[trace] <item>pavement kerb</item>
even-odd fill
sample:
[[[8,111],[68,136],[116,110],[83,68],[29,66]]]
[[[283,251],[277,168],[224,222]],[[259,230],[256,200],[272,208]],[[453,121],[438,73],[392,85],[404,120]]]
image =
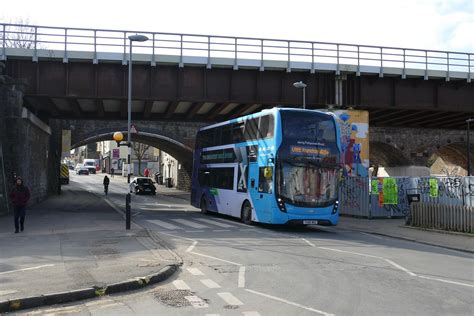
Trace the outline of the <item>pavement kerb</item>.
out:
[[[4,301],[0,301],[0,313],[4,313],[15,312],[19,310],[28,309],[51,305],[67,303],[77,301],[99,297],[106,295],[140,289],[163,281],[171,277],[174,273],[178,271],[180,265],[176,264],[172,264],[164,267],[157,273],[105,286],[100,286],[64,292],[41,295],[37,296],[13,299]]]
[[[369,231],[360,229],[352,228],[344,228],[345,230],[363,232],[369,234],[387,237],[398,239],[406,241],[415,242],[421,244],[437,247],[452,250],[468,253],[474,254],[474,251],[467,249],[455,247],[451,247],[429,242],[421,241],[416,239],[404,237],[399,236],[399,235],[384,233]]]

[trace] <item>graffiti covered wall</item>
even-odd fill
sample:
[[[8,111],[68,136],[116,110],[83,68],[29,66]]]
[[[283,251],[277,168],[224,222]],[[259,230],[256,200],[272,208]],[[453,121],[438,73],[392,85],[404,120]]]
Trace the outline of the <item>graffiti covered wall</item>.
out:
[[[334,112],[339,119],[339,123],[341,131],[342,145],[342,159],[344,176],[367,177],[368,175],[369,161],[369,116],[368,111],[352,110],[339,110]]]

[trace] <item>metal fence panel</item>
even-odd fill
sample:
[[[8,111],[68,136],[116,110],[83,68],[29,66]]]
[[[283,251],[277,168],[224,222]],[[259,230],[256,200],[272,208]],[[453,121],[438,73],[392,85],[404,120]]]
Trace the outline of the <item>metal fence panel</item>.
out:
[[[369,198],[369,179],[366,177],[344,177],[341,183],[340,190],[340,207],[339,205],[340,214],[357,216],[370,217]]]

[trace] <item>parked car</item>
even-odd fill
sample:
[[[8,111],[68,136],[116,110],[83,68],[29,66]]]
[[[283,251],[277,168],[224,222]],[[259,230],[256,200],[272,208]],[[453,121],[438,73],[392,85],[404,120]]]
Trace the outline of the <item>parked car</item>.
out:
[[[86,167],[82,167],[80,168],[75,172],[79,175],[89,175],[90,173],[89,174],[89,169]]]
[[[156,193],[156,188],[152,179],[147,177],[136,177],[131,181],[130,186],[130,193],[134,193],[137,194],[141,193],[146,194],[151,194],[155,195]]]
[[[94,174],[96,174],[97,169],[96,164],[96,163],[95,159],[84,159],[84,167],[87,167],[89,169],[89,173]]]

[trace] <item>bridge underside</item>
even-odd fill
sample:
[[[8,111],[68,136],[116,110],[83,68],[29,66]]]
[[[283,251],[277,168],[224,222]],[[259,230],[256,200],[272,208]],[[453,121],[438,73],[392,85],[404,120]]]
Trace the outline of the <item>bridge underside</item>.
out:
[[[241,68],[237,70],[230,68],[207,68],[202,66],[162,64],[152,66],[148,63],[137,63],[133,69],[133,118],[143,120],[220,121],[279,105],[297,107],[302,104],[302,92],[293,87],[293,83],[301,80],[307,83],[306,96],[307,108],[325,108],[329,106],[362,109],[370,111],[370,126],[428,127],[456,129],[465,127],[465,119],[474,115],[474,84],[460,79],[447,81],[443,78],[425,80],[421,77],[409,76],[405,79],[395,75],[386,75],[345,73],[338,76],[332,71],[317,71],[313,74],[308,71],[287,71],[267,69]],[[43,119],[55,118],[64,119],[125,119],[127,115],[127,84],[128,66],[118,62],[101,62],[97,64],[71,59],[66,64],[59,60],[42,59],[38,62],[33,62],[29,59],[9,58],[6,63],[9,77],[25,79],[27,83],[24,100],[27,107]]]

